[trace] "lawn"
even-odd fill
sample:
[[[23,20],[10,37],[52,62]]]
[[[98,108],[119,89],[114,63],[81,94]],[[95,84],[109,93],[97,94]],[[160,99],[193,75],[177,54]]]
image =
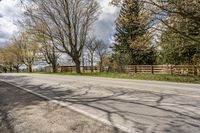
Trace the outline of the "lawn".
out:
[[[157,74],[129,74],[113,73],[84,73],[80,74],[74,73],[64,72],[58,73],[42,72],[35,72],[35,74],[51,74],[66,75],[83,76],[92,76],[99,77],[116,78],[128,79],[141,80],[146,80],[163,81],[175,82],[196,83],[200,84],[200,76],[183,76],[173,75]]]

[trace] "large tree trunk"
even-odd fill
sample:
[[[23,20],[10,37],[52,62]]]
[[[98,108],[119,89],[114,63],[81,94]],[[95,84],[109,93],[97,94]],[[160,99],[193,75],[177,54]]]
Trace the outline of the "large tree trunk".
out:
[[[15,68],[17,73],[19,73],[19,66],[16,66]]]
[[[53,64],[52,63],[52,67],[53,73],[57,73],[58,72],[57,65]]]
[[[12,67],[9,68],[11,74],[13,71]]]
[[[29,73],[32,73],[33,72],[32,68],[32,64],[29,64],[28,67],[29,69]]]
[[[92,74],[94,71],[93,67],[94,69],[94,67],[93,63],[94,65],[94,60],[92,55],[91,60],[91,70]]]
[[[100,72],[103,72],[103,59],[101,57],[100,62]]]
[[[75,59],[74,61],[76,66],[76,73],[80,74],[81,72],[81,65],[80,67],[81,64],[79,59]]]
[[[7,68],[3,68],[5,73],[7,73],[8,69],[7,71]]]
[[[82,63],[83,69],[83,73],[85,73],[85,63],[84,54],[82,54]]]

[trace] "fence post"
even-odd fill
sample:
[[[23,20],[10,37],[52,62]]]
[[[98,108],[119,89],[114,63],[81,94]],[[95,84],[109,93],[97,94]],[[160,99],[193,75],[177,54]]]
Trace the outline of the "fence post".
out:
[[[137,73],[137,65],[135,65],[134,68],[135,73]]]
[[[173,75],[173,68],[171,64],[170,67],[171,75]]]
[[[197,72],[197,68],[198,67],[194,66],[194,75],[197,76],[198,75]]]
[[[154,74],[154,67],[155,66],[151,65],[151,73]]]

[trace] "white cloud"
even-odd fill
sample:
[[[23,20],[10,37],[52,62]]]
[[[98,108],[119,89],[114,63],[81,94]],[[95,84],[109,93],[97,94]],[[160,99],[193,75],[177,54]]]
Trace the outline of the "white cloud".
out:
[[[2,0],[0,3],[0,17],[1,15],[0,20],[0,46],[4,45],[9,41],[13,34],[17,32],[18,29],[16,25],[17,21],[17,20],[21,14],[22,12],[22,11],[19,4],[20,0]]]
[[[115,31],[115,21],[118,15],[119,10],[118,8],[111,5],[110,5],[108,0],[99,0],[102,8],[102,13],[99,17],[99,20],[95,23],[94,28],[95,33],[99,38],[104,40],[107,43],[111,43],[113,36],[113,35]]]
[[[20,17],[23,12],[22,8],[20,6],[20,0],[2,0],[0,3],[0,46],[4,45],[12,36],[14,34],[18,31],[18,29],[16,25],[17,21]],[[99,20],[95,23],[94,27],[94,31],[97,36],[98,37],[108,43],[110,42],[114,33],[114,23],[118,15],[118,10],[116,7],[109,5],[109,0],[97,0],[99,1],[102,8],[102,12],[99,17]]]

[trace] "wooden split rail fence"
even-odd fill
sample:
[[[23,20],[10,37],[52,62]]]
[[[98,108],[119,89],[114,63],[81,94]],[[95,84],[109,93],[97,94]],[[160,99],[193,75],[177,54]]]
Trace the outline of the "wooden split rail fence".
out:
[[[196,66],[192,65],[129,65],[124,67],[124,71],[127,73],[144,73],[159,74],[163,74],[180,75],[200,75],[200,65]],[[60,72],[74,72],[76,71],[76,67],[74,66],[60,66],[58,70]],[[92,67],[88,66],[83,67],[82,65],[81,70],[83,72],[91,72],[91,68]],[[107,67],[104,67],[103,71],[106,72],[119,72],[119,70],[117,69],[113,70]],[[99,72],[99,68],[97,67],[95,67],[93,68],[94,72]],[[48,71],[52,71],[50,66],[45,69],[46,73]]]
[[[124,71],[127,73],[144,73],[159,74],[163,74],[180,75],[200,75],[200,66],[188,65],[129,65],[124,67]],[[109,71],[108,68],[104,68],[104,71]]]

